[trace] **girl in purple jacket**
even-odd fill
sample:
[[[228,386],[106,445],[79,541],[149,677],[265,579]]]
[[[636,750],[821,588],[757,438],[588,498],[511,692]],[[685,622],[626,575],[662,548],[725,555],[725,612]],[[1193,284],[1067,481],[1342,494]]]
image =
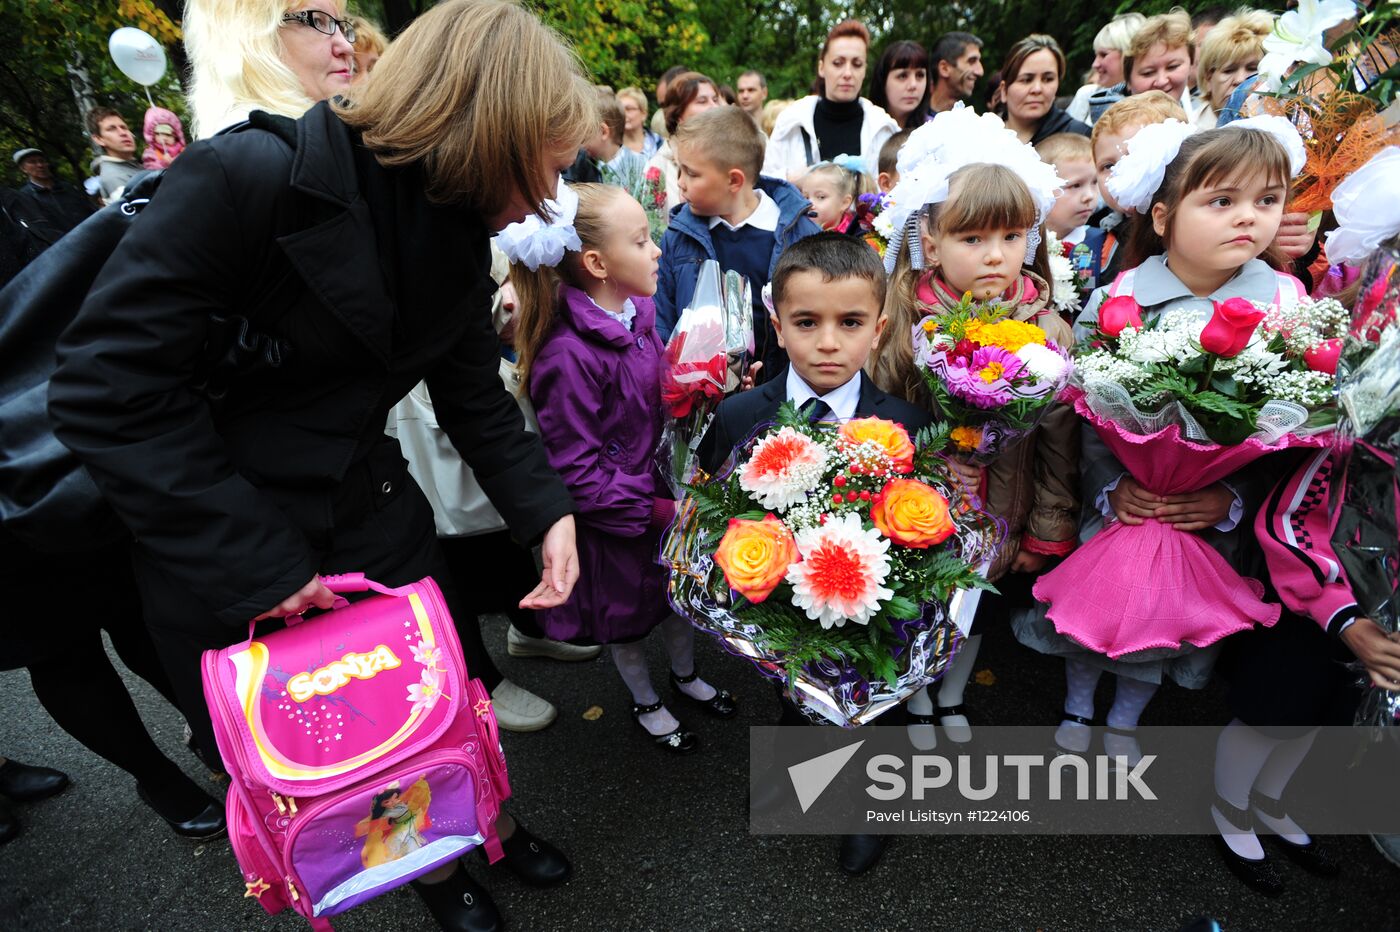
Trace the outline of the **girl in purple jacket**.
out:
[[[553,225],[525,222],[503,232],[497,242],[513,260],[511,275],[519,300],[516,345],[520,375],[535,408],[547,456],[573,494],[577,505],[580,579],[568,603],[539,614],[547,637],[577,643],[609,645],[619,672],[633,697],[632,716],[659,745],[677,754],[695,750],[699,740],[662,705],[647,670],[643,640],[659,626],[670,658],[672,686],[714,716],[730,719],[738,710],[732,696],[698,678],[693,662],[693,628],[668,610],[665,575],[656,558],[660,534],[674,518],[675,506],[654,462],[662,427],[660,377],[664,348],[654,326],[659,250],[650,238],[645,210],[624,189],[600,184],[561,185]]]

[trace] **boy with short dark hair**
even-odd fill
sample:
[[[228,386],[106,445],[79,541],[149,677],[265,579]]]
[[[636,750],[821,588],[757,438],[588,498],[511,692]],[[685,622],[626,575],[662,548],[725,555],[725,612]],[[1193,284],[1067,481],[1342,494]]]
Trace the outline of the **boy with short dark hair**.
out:
[[[929,413],[876,387],[863,370],[889,322],[883,312],[888,283],[880,257],[862,241],[837,232],[822,232],[802,240],[783,252],[772,277],[773,327],[790,360],[790,366],[761,386],[726,398],[720,405],[698,448],[700,467],[713,475],[756,428],[773,420],[784,402],[793,402],[813,421],[843,421],[869,415],[902,424],[912,435],[931,422]],[[847,874],[861,875],[878,863],[889,837],[872,834],[842,835],[838,864]],[[811,724],[779,690],[782,713],[779,726]],[[882,724],[904,724],[903,710],[892,710],[882,720]],[[790,762],[781,760],[792,748],[777,746],[778,772]]]
[[[678,166],[678,184],[686,203],[674,212],[663,240],[656,302],[656,327],[663,339],[669,339],[680,313],[692,297],[703,260],[716,259],[723,269],[736,271],[747,278],[753,293],[755,361],[763,364],[754,377],[760,383],[774,376],[786,361],[760,295],[772,276],[785,249],[821,229],[806,215],[810,206],[794,186],[784,180],[759,175],[766,143],[764,135],[740,108],[721,107],[692,116],[679,126],[671,141]]]
[[[805,408],[813,420],[847,420],[855,417],[876,416],[902,424],[912,434],[931,422],[929,412],[878,389],[863,370],[889,322],[883,312],[888,282],[879,256],[860,240],[829,231],[802,240],[784,252],[772,277],[772,327],[791,364],[759,388],[729,396],[720,405],[698,449],[701,467],[712,475],[757,426],[773,419],[786,400]]]
[[[599,121],[597,133],[591,139],[585,140],[583,148],[587,155],[596,162],[601,182],[631,188],[635,180],[644,176],[647,160],[640,154],[624,146],[625,118],[621,104],[612,92],[599,91],[598,108]]]

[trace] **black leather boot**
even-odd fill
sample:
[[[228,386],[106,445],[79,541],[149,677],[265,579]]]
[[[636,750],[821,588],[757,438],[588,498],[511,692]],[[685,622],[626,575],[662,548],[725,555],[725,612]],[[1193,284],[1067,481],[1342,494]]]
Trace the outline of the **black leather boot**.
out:
[[[437,883],[426,883],[416,880],[410,883],[444,932],[497,932],[504,928],[504,922],[489,893],[472,878],[459,863],[452,875]]]

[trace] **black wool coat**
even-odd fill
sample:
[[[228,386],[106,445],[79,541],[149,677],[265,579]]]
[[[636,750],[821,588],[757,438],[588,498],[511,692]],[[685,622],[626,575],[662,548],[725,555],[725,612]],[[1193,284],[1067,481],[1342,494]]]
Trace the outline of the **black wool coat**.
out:
[[[365,475],[386,495],[412,482],[384,429],[388,412],[419,380],[426,379],[442,426],[520,542],[531,543],[574,505],[498,376],[499,345],[490,317],[489,232],[481,217],[465,207],[430,203],[420,168],[384,169],[325,102],[298,121],[295,153],[271,133],[249,130],[194,143],[168,171],[160,189],[105,266],[74,323],[63,336],[48,399],[57,434],[80,458],[149,557],[225,624],[241,624],[299,590],[318,569],[320,556],[333,547],[336,527],[363,520]],[[192,388],[214,314],[250,316],[291,349],[280,366],[243,372],[214,406]]]

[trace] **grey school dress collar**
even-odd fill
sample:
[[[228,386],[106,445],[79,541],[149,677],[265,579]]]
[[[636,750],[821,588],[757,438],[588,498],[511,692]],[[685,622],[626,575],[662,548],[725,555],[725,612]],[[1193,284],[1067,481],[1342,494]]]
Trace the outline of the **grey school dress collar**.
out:
[[[1138,269],[1133,286],[1134,298],[1140,306],[1149,307],[1176,300],[1193,299],[1222,302],[1234,297],[1244,297],[1257,300],[1260,294],[1273,294],[1277,289],[1277,273],[1266,263],[1259,259],[1250,260],[1229,280],[1205,299],[1198,298],[1167,267],[1165,254],[1148,258]]]

